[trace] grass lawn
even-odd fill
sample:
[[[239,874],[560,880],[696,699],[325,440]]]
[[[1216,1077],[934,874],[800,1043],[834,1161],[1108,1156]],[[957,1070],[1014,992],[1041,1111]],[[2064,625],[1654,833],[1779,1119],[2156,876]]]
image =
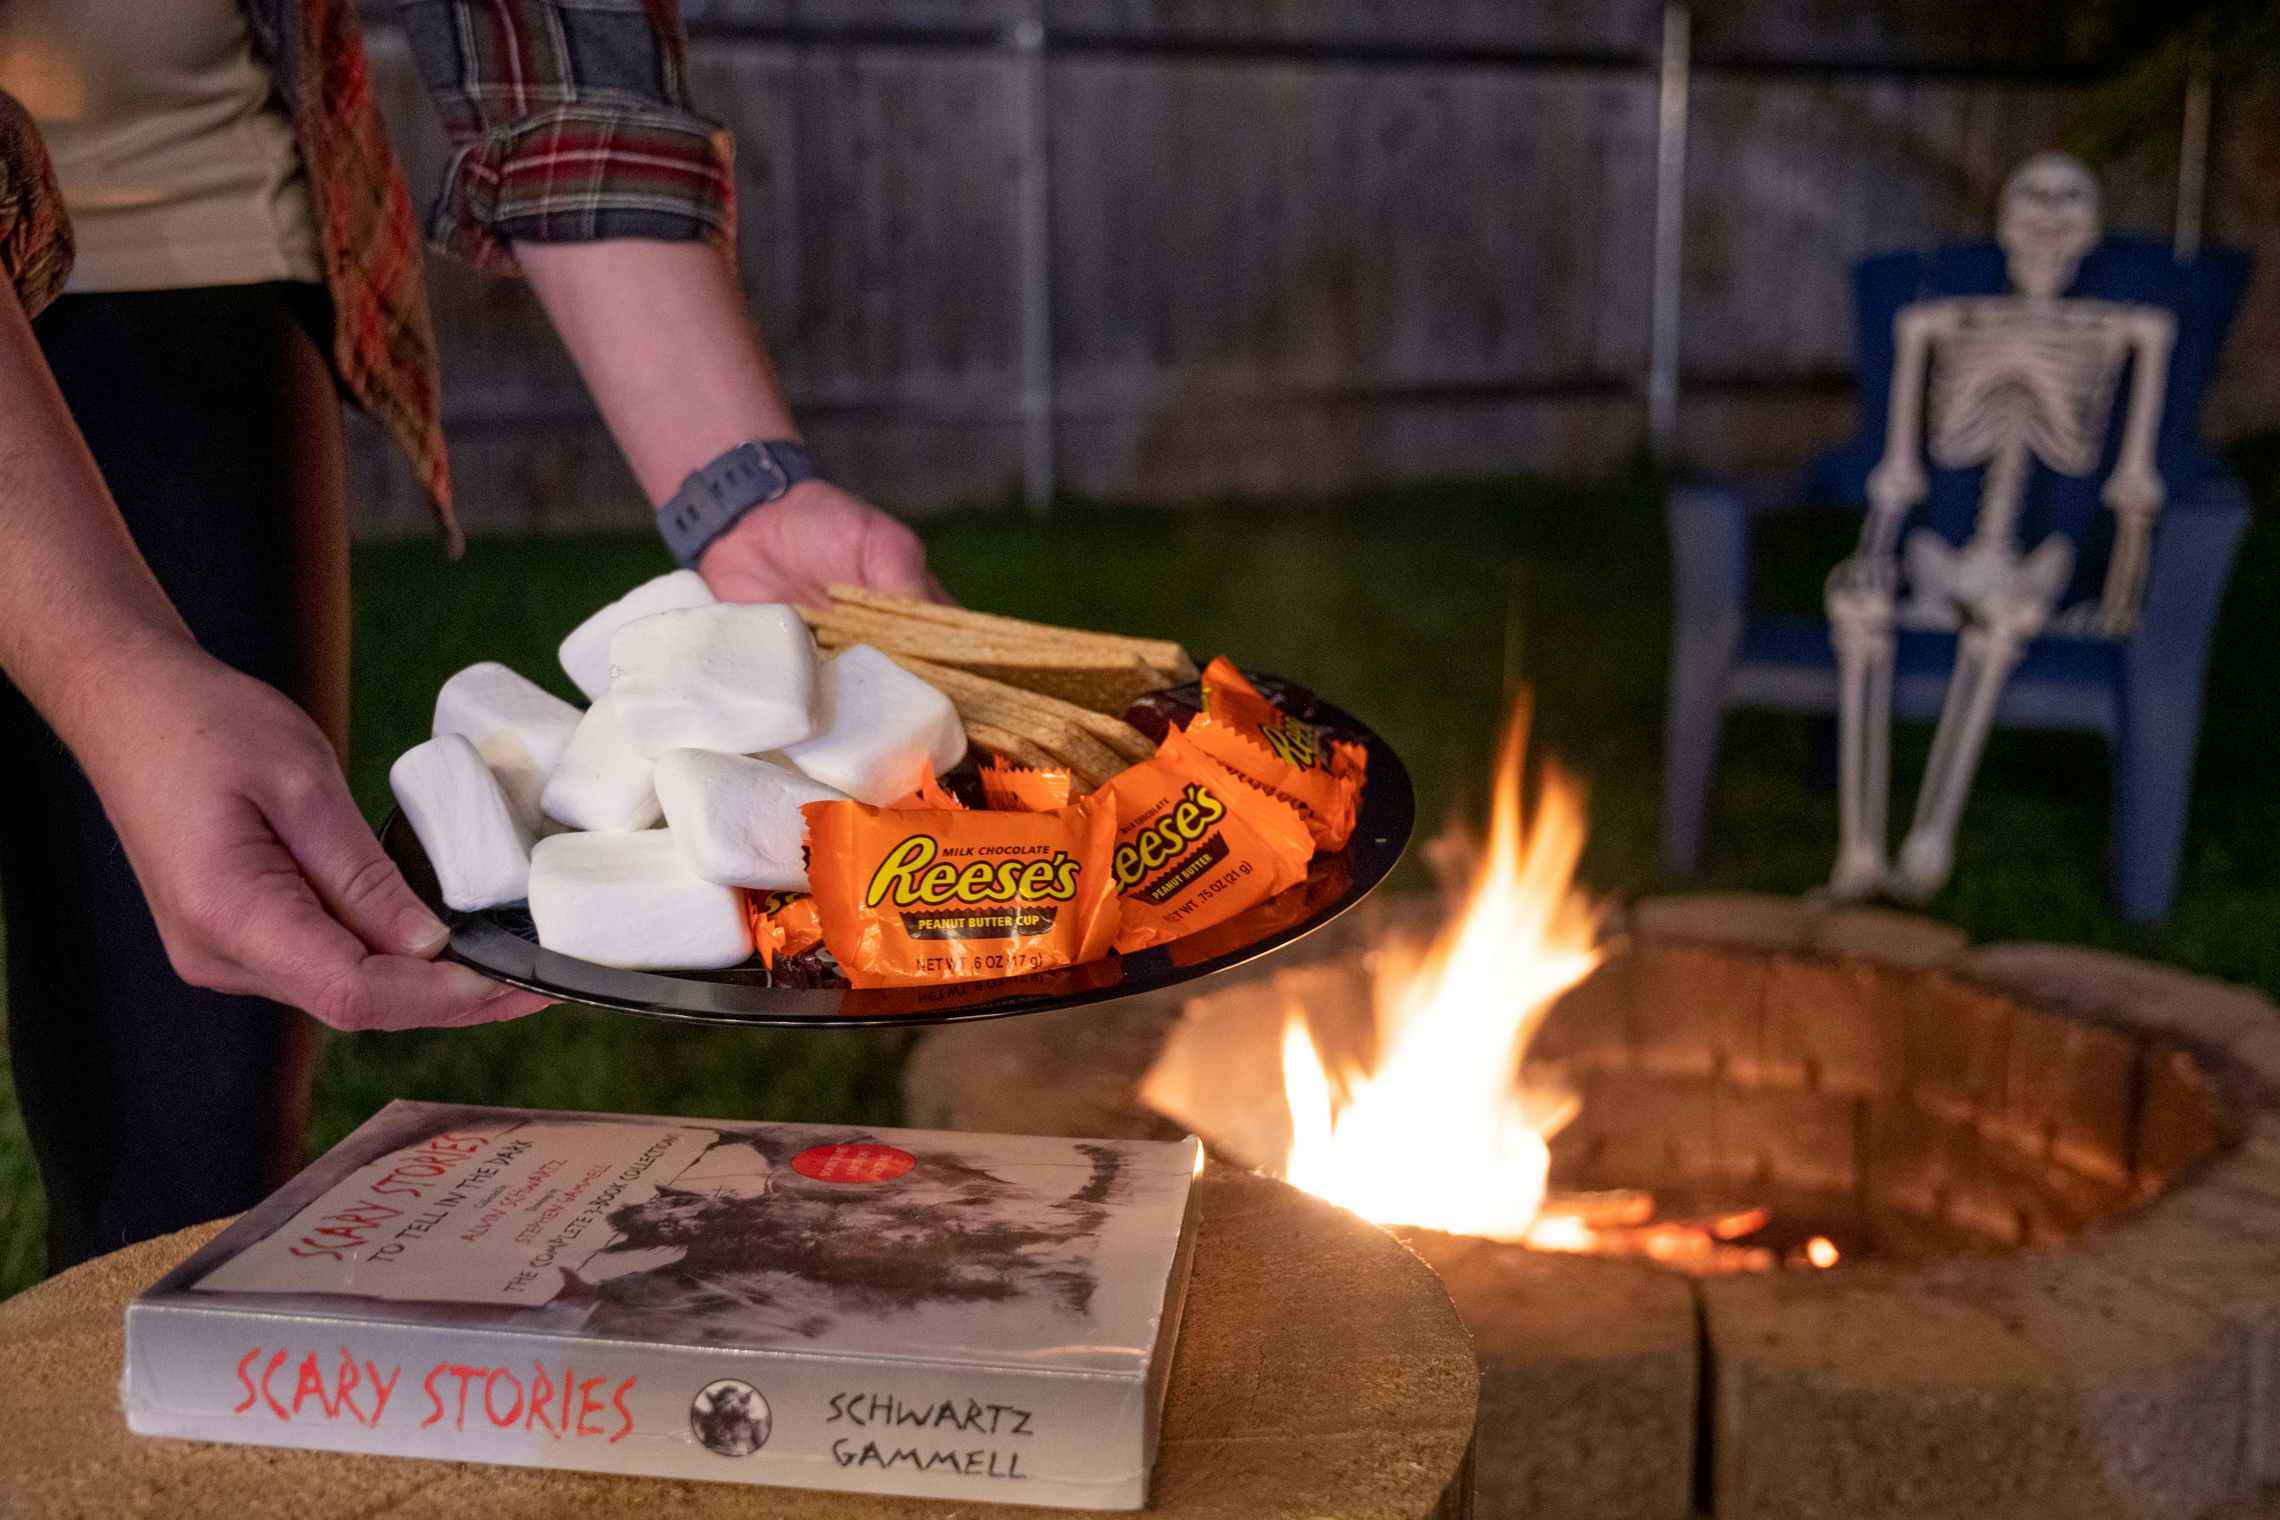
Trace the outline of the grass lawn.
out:
[[[1629,896],[1665,886],[1653,865],[1668,602],[1657,494],[1641,484],[1597,488],[1508,483],[1377,491],[1328,502],[1227,502],[1181,512],[1075,508],[1044,520],[984,512],[932,520],[924,530],[944,581],[975,607],[1164,636],[1308,681],[1381,728],[1413,765],[1424,819],[1482,810],[1482,788],[1509,679],[1536,692],[1535,751],[1559,755],[1590,786],[1592,833],[1583,873],[1594,891]],[[2280,646],[2280,526],[2267,511],[2245,551],[2219,635],[2182,897],[2168,926],[2133,930],[2113,917],[2105,897],[2109,786],[2101,747],[2092,739],[1998,733],[1963,827],[1955,882],[1931,909],[1982,939],[2029,937],[2104,944],[2280,992],[2280,800],[2271,759],[2279,705],[2258,652]],[[900,1040],[886,1033],[713,1033],[561,1007],[517,1024],[460,1032],[331,1037],[324,1052],[312,1146],[326,1146],[394,1096],[705,1115],[884,1122],[896,1117]],[[373,817],[385,807],[387,763],[425,733],[434,690],[455,668],[498,658],[570,694],[551,656],[560,634],[584,612],[667,563],[652,537],[633,534],[537,542],[480,542],[455,566],[421,543],[359,548],[355,792]],[[1703,884],[1800,892],[1825,876],[1836,833],[1835,797],[1810,781],[1828,738],[1807,721],[1762,715],[1732,724]],[[0,1059],[0,1295],[35,1279],[39,1252],[39,1195]],[[1767,542],[1766,595],[1789,605],[1816,605],[1821,575],[1848,544],[1847,521],[1802,519]],[[1903,729],[1894,811],[1905,819],[1927,734]],[[2273,503],[2274,450],[2244,458]]]

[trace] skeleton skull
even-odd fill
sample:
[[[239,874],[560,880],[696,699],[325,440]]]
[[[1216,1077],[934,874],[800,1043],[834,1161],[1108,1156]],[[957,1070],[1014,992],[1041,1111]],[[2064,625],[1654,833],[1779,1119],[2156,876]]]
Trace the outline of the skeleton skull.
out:
[[[2008,273],[2014,289],[2025,296],[2047,299],[2057,296],[2071,284],[2081,259],[2102,235],[2099,188],[2091,172],[2078,160],[2064,153],[2048,152],[2031,157],[2013,171],[2003,187],[1998,210],[1997,239],[2006,253]]]

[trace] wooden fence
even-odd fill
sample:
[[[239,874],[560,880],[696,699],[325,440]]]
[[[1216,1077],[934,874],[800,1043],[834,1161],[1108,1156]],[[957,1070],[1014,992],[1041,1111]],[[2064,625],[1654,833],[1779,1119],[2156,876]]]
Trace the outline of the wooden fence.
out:
[[[836,477],[908,511],[1018,496],[1046,475],[1076,494],[1167,497],[1512,471],[1603,472],[1645,448],[1657,294],[1657,171],[1668,69],[1664,7],[1651,0],[689,0],[694,91],[739,142],[740,265],[812,439]],[[2021,156],[2061,141],[2086,87],[2061,67],[2057,26],[1972,0],[1770,0],[1697,11],[1687,57],[1682,219],[1663,300],[1676,299],[1677,455],[1719,469],[1787,461],[1844,429],[1850,344],[1848,262],[1882,246],[1985,233],[1999,180]],[[638,496],[527,291],[431,260],[456,470],[471,528],[528,532],[639,519]],[[432,191],[445,150],[400,38],[373,18],[375,72],[418,196]],[[2220,105],[2211,233],[2280,246],[2280,207],[2228,212],[2268,117]],[[2267,294],[2252,314],[2218,410],[2232,427],[2273,420],[2277,314]],[[425,519],[409,481],[367,431],[358,434],[358,493],[368,532],[418,531]],[[2165,232],[2172,214],[2175,160],[2150,156],[2105,170],[2112,225]]]

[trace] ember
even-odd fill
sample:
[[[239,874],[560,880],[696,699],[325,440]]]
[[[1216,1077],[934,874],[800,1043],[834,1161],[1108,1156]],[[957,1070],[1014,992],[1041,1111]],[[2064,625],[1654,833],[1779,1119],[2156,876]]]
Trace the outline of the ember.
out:
[[[1598,910],[1574,888],[1574,873],[1587,831],[1580,786],[1547,762],[1532,818],[1522,815],[1526,714],[1524,707],[1509,721],[1499,750],[1488,842],[1478,851],[1459,833],[1443,839],[1436,853],[1471,865],[1456,911],[1428,946],[1398,941],[1379,949],[1373,969],[1374,1060],[1329,1070],[1300,1004],[1286,1004],[1280,1062],[1291,1137],[1279,1170],[1293,1184],[1382,1224],[1478,1236],[1551,1251],[1636,1256],[1697,1275],[1769,1270],[1786,1262],[1820,1268],[1835,1264],[1839,1250],[1823,1235],[1787,1252],[1760,1237],[1772,1221],[1769,1209],[1751,1206],[1659,1219],[1653,1195],[1633,1191],[1571,1195],[1549,1191],[1550,1141],[1579,1111],[1574,1093],[1518,1077],[1531,1040],[1553,1002],[1599,965]]]

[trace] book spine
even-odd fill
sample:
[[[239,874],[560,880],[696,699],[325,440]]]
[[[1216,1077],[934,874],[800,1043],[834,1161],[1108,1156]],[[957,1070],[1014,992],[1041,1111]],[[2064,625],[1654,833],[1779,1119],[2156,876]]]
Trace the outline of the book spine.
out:
[[[129,1308],[123,1396],[130,1429],[144,1435],[654,1476],[1091,1509],[1132,1509],[1144,1504],[1152,1447],[1152,1392],[1141,1379],[834,1356],[818,1352],[695,1347],[140,1303]]]

